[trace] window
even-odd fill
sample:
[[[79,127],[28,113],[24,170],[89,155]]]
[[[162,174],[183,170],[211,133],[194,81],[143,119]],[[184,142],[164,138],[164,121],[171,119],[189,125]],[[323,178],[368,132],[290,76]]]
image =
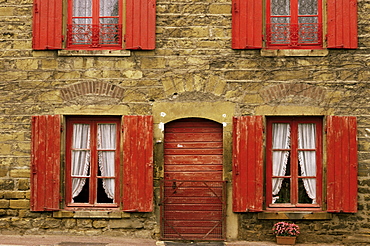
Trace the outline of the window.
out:
[[[115,184],[119,184],[120,156],[119,150],[120,136],[119,131],[120,119],[108,118],[98,119],[72,118],[67,120],[67,135],[66,139],[67,143],[66,160],[66,193],[68,206],[102,206],[106,207],[113,206],[117,207],[119,203],[119,187]]]
[[[322,184],[321,171],[322,167],[321,163],[322,155],[322,118],[291,118],[267,118],[267,133],[266,142],[267,148],[266,155],[266,204],[268,208],[319,208],[321,204],[321,190]]]
[[[321,12],[322,8],[321,4],[321,0],[267,0],[266,36],[266,47],[285,48],[296,48],[300,47],[307,48],[312,48],[321,47],[322,43],[322,16]]]
[[[320,211],[353,213],[357,211],[357,128],[356,118],[351,116],[301,117],[266,117],[267,132],[264,136],[264,116],[241,116],[233,118],[233,212],[260,212],[269,210],[282,211]],[[325,125],[326,135],[322,132]],[[264,143],[266,143],[266,151],[264,151]],[[326,146],[325,151],[321,146]]]
[[[35,0],[33,10],[33,50],[56,50],[65,48],[67,49],[108,50],[120,49],[145,50],[151,50],[155,48],[156,8],[156,0],[53,0]],[[66,22],[64,22],[63,15],[64,8],[66,11]]]
[[[342,48],[353,49],[357,48],[357,0],[345,0],[341,1],[331,0],[267,0],[263,1],[259,0],[233,0],[232,17],[232,49],[259,49],[263,48],[274,49],[311,49],[334,48]]]
[[[153,116],[130,116],[116,117],[102,117],[98,116],[84,117],[64,117],[60,115],[42,115],[32,117],[31,186],[31,193],[30,202],[32,211],[55,211],[63,209],[118,209],[129,212],[151,212],[153,207]],[[66,129],[61,133],[63,118],[66,118]],[[60,157],[65,154],[66,162]],[[121,162],[119,156],[124,156]]]
[[[68,7],[67,44],[67,48],[99,48],[103,47],[108,48],[120,48],[122,45],[122,2],[117,0],[68,0]]]

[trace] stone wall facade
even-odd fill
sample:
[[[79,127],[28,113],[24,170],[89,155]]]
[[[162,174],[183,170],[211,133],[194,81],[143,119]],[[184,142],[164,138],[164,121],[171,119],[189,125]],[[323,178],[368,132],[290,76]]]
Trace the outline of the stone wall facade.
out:
[[[30,212],[30,164],[31,116],[49,114],[82,114],[86,115],[109,114],[118,109],[132,115],[154,115],[156,124],[162,122],[158,113],[173,106],[168,122],[174,119],[194,116],[215,119],[219,113],[214,110],[214,104],[227,105],[225,112],[233,114],[227,117],[243,115],[349,115],[358,117],[358,212],[354,214],[333,214],[330,218],[315,220],[300,219],[295,221],[303,230],[297,242],[332,242],[350,244],[370,243],[370,181],[369,177],[370,161],[370,27],[370,0],[358,0],[358,18],[359,48],[354,50],[333,49],[325,56],[262,56],[259,50],[231,50],[231,0],[157,0],[156,49],[152,51],[131,51],[125,56],[67,55],[57,51],[32,51],[32,0],[0,0],[0,106],[0,234],[53,234],[112,235],[132,237],[158,238],[160,233],[159,200],[159,183],[162,173],[163,155],[157,145],[154,150],[155,162],[155,209],[153,213],[121,213],[110,215],[96,213],[82,214],[71,212]],[[285,215],[274,219],[262,219],[257,213],[235,213],[229,212],[228,240],[272,240],[271,227],[278,219],[293,220]],[[225,178],[231,179],[231,139],[225,155]],[[200,105],[204,111],[190,112],[194,105]],[[155,134],[155,139],[160,140],[161,134]]]

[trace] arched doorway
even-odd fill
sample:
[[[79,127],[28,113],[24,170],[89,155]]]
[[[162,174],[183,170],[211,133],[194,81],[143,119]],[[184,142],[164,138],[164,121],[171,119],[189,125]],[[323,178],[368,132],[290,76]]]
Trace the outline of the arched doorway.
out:
[[[162,183],[162,207],[161,211],[162,235],[162,239],[181,240],[223,240],[225,237],[225,225],[224,220],[225,216],[225,184],[223,181],[223,129],[222,124],[209,120],[196,118],[188,118],[173,121],[165,125],[164,148],[164,179]]]

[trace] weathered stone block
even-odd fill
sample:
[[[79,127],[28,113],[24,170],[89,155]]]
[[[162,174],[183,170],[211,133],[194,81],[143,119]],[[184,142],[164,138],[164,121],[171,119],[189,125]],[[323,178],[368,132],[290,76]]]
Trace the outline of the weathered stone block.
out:
[[[10,202],[11,201],[7,200],[3,199],[5,200],[0,200],[0,207],[1,209],[5,209],[9,208],[10,204]]]
[[[10,170],[10,176],[14,178],[29,178],[30,176],[30,170],[28,169],[12,169],[14,170]]]
[[[30,207],[30,201],[28,200],[10,200],[10,206],[8,207],[15,209],[29,209]]]

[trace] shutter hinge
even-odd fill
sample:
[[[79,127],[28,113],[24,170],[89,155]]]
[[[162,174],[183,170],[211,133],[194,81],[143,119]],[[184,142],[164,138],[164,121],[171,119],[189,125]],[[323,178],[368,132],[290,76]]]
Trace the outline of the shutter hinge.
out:
[[[60,132],[63,132],[64,131],[64,127],[62,125],[60,128]]]
[[[237,4],[238,3],[234,3],[234,9],[233,7],[234,13],[238,13],[239,11]]]
[[[36,2],[34,5],[34,9],[35,13],[38,13],[39,12],[38,8],[38,4]]]
[[[65,35],[63,35],[61,37],[63,43],[65,40]]]
[[[124,34],[123,39],[124,42],[126,42],[126,34]]]

